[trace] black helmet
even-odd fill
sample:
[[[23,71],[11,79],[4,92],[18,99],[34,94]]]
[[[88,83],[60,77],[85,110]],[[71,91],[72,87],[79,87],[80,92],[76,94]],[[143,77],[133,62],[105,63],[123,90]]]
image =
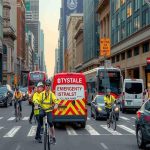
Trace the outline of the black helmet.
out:
[[[48,79],[45,81],[45,85],[51,85],[51,81],[52,80]]]

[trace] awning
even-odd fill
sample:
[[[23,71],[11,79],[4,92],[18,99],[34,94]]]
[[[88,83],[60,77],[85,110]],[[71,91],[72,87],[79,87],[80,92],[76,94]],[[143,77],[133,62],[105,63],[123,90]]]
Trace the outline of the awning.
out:
[[[150,72],[150,65],[149,63],[146,67],[146,72]]]

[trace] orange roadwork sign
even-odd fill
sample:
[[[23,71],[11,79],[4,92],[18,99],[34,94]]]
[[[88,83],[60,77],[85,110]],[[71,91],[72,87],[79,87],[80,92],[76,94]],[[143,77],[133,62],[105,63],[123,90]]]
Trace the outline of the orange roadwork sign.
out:
[[[110,39],[108,38],[101,38],[100,41],[100,56],[110,56]]]

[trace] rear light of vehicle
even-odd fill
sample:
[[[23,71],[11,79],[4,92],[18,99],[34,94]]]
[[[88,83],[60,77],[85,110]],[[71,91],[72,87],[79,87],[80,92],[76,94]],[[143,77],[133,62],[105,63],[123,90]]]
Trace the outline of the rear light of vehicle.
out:
[[[144,120],[148,122],[150,122],[150,116],[144,116]]]
[[[139,120],[141,116],[141,112],[139,110],[137,113],[137,117]]]

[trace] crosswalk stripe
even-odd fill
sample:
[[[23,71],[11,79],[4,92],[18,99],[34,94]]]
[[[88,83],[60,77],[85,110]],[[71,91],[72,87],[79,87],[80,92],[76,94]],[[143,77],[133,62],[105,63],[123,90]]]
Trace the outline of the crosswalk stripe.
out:
[[[136,119],[136,117],[131,117],[132,119]]]
[[[108,128],[107,125],[99,125],[113,135],[122,135],[122,134],[118,132],[113,130],[112,128]]]
[[[29,117],[25,117],[21,120],[25,120],[23,121],[28,120],[29,120]]]
[[[88,120],[90,120],[89,116],[87,119]]]
[[[11,121],[15,119],[15,117],[11,117],[7,120],[10,121]]]
[[[86,128],[85,128],[89,133],[91,135],[101,135],[90,125],[86,125]]]
[[[131,120],[123,116],[120,116],[120,118],[124,120],[129,120],[127,121]]]
[[[36,132],[37,126],[32,126],[27,136],[31,137],[34,136],[35,136]]]
[[[135,135],[135,131],[134,130],[127,127],[123,125],[116,125],[119,127],[125,130],[130,133]]]
[[[77,135],[76,131],[71,127],[70,126],[66,126],[67,133],[70,135]]]
[[[4,118],[2,117],[0,117],[0,120]]]
[[[14,127],[5,135],[2,137],[12,137],[20,130],[21,126],[16,126]]]
[[[0,130],[4,128],[5,127],[0,127]]]

